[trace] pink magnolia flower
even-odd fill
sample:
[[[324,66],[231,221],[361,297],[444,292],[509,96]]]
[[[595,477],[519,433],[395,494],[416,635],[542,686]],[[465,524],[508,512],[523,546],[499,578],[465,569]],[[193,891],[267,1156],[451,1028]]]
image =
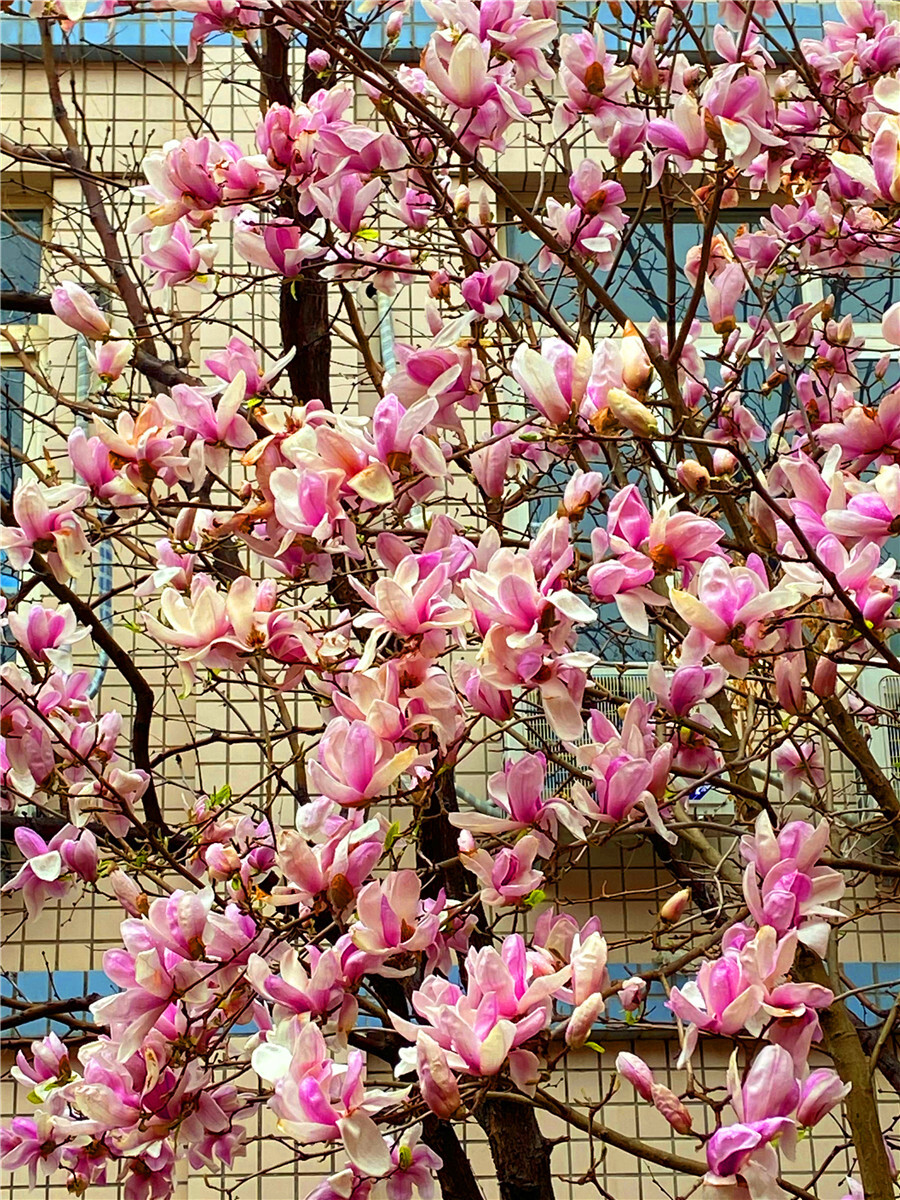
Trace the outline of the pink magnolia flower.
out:
[[[819,790],[825,787],[825,763],[820,743],[815,740],[807,740],[797,745],[792,741],[784,742],[775,753],[775,763],[782,775],[784,798],[789,802],[803,787]]]
[[[34,1118],[16,1117],[6,1126],[0,1128],[0,1160],[5,1170],[11,1172],[24,1168],[28,1170],[29,1184],[32,1189],[37,1185],[39,1171],[42,1179],[54,1173],[59,1169],[69,1138],[68,1132],[61,1129],[58,1117],[44,1110],[38,1110]]]
[[[346,807],[363,805],[386,794],[400,777],[421,760],[415,746],[398,752],[392,743],[377,736],[365,722],[336,717],[329,722],[320,740],[316,760],[310,762],[307,768],[312,789]]]
[[[356,235],[362,227],[366,212],[383,190],[383,181],[378,177],[365,182],[361,174],[342,170],[310,187],[310,195],[315,201],[319,212],[345,233]]]
[[[668,742],[658,746],[648,726],[652,705],[638,698],[631,701],[620,732],[596,709],[589,716],[589,741],[574,748],[578,765],[592,774],[594,789],[591,794],[580,780],[573,785],[572,798],[580,812],[604,824],[617,824],[626,819],[639,804],[656,831],[668,841],[673,841],[675,835],[665,828],[659,812],[659,802],[664,796],[672,761],[673,748]]]
[[[486,320],[497,321],[503,317],[503,308],[499,300],[518,278],[519,268],[516,264],[504,261],[494,264],[485,271],[476,272],[466,277],[461,286],[462,295],[471,310]]]
[[[308,230],[286,218],[275,218],[264,224],[258,223],[252,213],[238,215],[234,223],[234,247],[249,262],[266,270],[291,278],[299,274],[306,263],[322,257],[327,251],[321,240],[324,233],[324,223],[318,222]]]
[[[286,886],[276,886],[272,895],[273,902],[280,905],[303,905],[310,910],[323,896],[337,915],[343,918],[352,905],[358,890],[369,877],[372,867],[382,855],[385,832],[378,820],[361,820],[359,814],[353,813],[348,820],[333,816],[326,820],[324,833],[317,833],[318,844],[312,845],[303,830],[285,830],[279,835],[277,862],[287,881]],[[326,801],[311,802],[310,808],[317,809],[324,803],[327,811],[335,808],[334,802]]]
[[[71,328],[91,339],[106,339],[111,334],[111,327],[108,321],[91,296],[82,287],[68,280],[51,292],[51,305],[56,316]]]
[[[683,1064],[689,1060],[696,1045],[700,1030],[728,1036],[738,1033],[759,1010],[765,998],[765,990],[761,983],[754,981],[737,953],[725,953],[717,960],[703,962],[696,978],[679,987],[672,988],[667,1005],[680,1019],[689,1024],[679,1062]]]
[[[771,619],[798,603],[802,592],[796,584],[786,583],[770,590],[762,561],[755,555],[750,555],[744,567],[728,566],[721,558],[708,558],[702,565],[693,585],[696,595],[681,589],[670,588],[671,604],[691,628],[684,644],[686,651],[699,657],[707,653],[738,678],[745,678],[753,656],[770,653],[779,646],[782,635],[776,630],[768,632]]]
[[[355,617],[354,624],[371,630],[370,645],[373,651],[379,635],[389,633],[404,637],[411,637],[432,631],[457,628],[469,620],[468,610],[452,594],[452,583],[448,565],[434,561],[434,556],[426,554],[419,556],[411,554],[403,558],[390,576],[383,576],[377,580],[372,590],[367,589],[352,576],[350,581],[358,593],[375,612]]]
[[[114,340],[96,345],[94,351],[88,353],[88,359],[93,370],[101,382],[108,384],[113,382],[120,378],[125,368],[130,361],[133,353],[133,346],[131,342],[123,340]]]
[[[358,920],[351,928],[350,935],[355,945],[382,964],[375,971],[386,974],[406,974],[414,968],[407,967],[408,955],[427,951],[435,943],[441,923],[440,912],[434,909],[426,914],[422,912],[420,903],[421,881],[415,871],[405,870],[391,874],[383,883],[374,881],[366,885],[358,894],[356,903]]]
[[[144,235],[144,252],[141,257],[141,262],[156,274],[152,287],[154,291],[186,284],[198,291],[209,291],[214,285],[214,279],[211,274],[213,263],[218,251],[218,243],[206,241],[194,242],[187,221],[179,220],[170,226],[163,226]]]
[[[790,1154],[795,1140],[796,1123],[793,1118],[800,1096],[800,1088],[795,1077],[793,1063],[789,1054],[780,1046],[766,1045],[759,1051],[742,1083],[734,1054],[729,1071],[730,1102],[740,1123],[718,1129],[706,1145],[707,1159],[712,1177],[731,1177],[741,1173],[745,1180],[758,1181],[760,1176],[774,1178],[777,1174],[777,1160],[770,1145],[776,1138]]]
[[[743,64],[737,62],[716,71],[703,97],[703,105],[721,136],[736,168],[744,169],[765,149],[783,145],[783,140],[772,132],[775,119],[775,109],[766,77],[760,71],[748,70],[742,75]]]
[[[466,960],[467,991],[435,975],[427,977],[419,990],[413,993],[412,1006],[425,1025],[417,1025],[391,1013],[393,1026],[412,1044],[423,1032],[443,1050],[450,1070],[480,1076],[498,1074],[508,1059],[513,1080],[520,1086],[531,1087],[537,1062],[533,1053],[522,1049],[522,1045],[548,1026],[551,1012],[550,997],[571,978],[571,967],[536,977],[521,935],[511,935],[505,938],[499,953],[492,947],[469,951]]]
[[[577,838],[582,837],[586,821],[564,798],[544,799],[545,761],[542,754],[524,754],[521,758],[507,763],[503,770],[492,775],[488,781],[488,796],[505,816],[494,816],[472,811],[450,814],[449,820],[455,827],[479,833],[498,833],[529,830],[533,832],[537,842],[537,851],[546,857],[551,854],[561,825]]]
[[[433,1173],[443,1167],[443,1160],[429,1147],[420,1142],[423,1129],[421,1122],[404,1131],[391,1150],[391,1157],[395,1167],[386,1178],[385,1193],[387,1200],[412,1200],[414,1192],[426,1200],[431,1200],[435,1191],[435,1182]]]
[[[704,283],[704,295],[709,313],[710,320],[716,332],[726,336],[736,329],[735,308],[748,287],[743,264],[735,262],[727,265],[718,273],[708,276]]]
[[[259,358],[251,346],[241,336],[234,336],[229,341],[225,349],[204,359],[205,366],[215,375],[226,382],[232,382],[240,371],[245,375],[245,400],[260,396],[294,356],[294,348],[264,371],[261,366]]]
[[[69,436],[67,446],[68,456],[77,474],[88,486],[95,495],[112,503],[125,500],[134,496],[134,492],[126,483],[124,491],[120,486],[120,474],[111,463],[109,449],[99,437],[88,437],[84,429],[76,425]]]
[[[48,487],[30,481],[17,484],[12,500],[12,508],[15,525],[0,528],[0,549],[5,550],[12,568],[19,571],[29,564],[35,550],[46,555],[50,566],[57,578],[64,581],[67,577],[80,575],[89,546],[81,523],[74,511],[85,504],[90,496],[87,488],[75,485]]]
[[[580,1047],[589,1038],[592,1027],[605,1008],[603,991],[610,984],[607,969],[607,942],[597,930],[584,938],[579,937],[571,955],[572,976],[570,989],[572,1002],[575,1006],[566,1026],[565,1040],[568,1045],[574,1048]]]
[[[317,1025],[310,1023],[300,1025],[295,1017],[284,1029],[283,1041],[268,1039],[252,1053],[252,1066],[261,1077],[274,1085],[274,1095],[270,1104],[282,1127],[302,1145],[342,1141],[352,1164],[365,1174],[376,1178],[387,1174],[395,1164],[371,1114],[397,1102],[397,1092],[365,1091],[365,1054],[357,1050],[350,1050],[346,1065],[336,1064],[328,1055],[324,1039]]]
[[[532,865],[540,849],[538,839],[530,834],[518,839],[513,847],[503,847],[494,855],[483,849],[478,849],[471,832],[464,828],[459,834],[459,855],[464,867],[473,872],[482,885],[480,896],[481,902],[492,907],[500,907],[518,903],[540,886],[543,880],[543,873]]]
[[[32,830],[20,826],[14,832],[15,843],[26,860],[19,872],[0,889],[4,892],[21,891],[30,918],[35,918],[49,899],[60,899],[67,895],[73,877],[88,882],[96,882],[98,869],[98,852],[96,840],[89,830],[78,831],[73,825],[65,825],[48,843]]]
[[[682,93],[672,106],[671,117],[651,120],[647,123],[646,136],[650,144],[660,149],[653,162],[653,183],[658,182],[667,161],[671,158],[682,173],[693,171],[708,147],[709,138],[702,113],[695,97],[688,93]]]
[[[776,838],[766,813],[757,818],[755,836],[742,838],[741,853],[749,861],[744,876],[744,893],[750,912],[758,924],[772,926],[779,935],[796,928],[801,942],[824,954],[827,944],[829,929],[824,918],[841,914],[829,904],[840,899],[845,889],[844,876],[832,868],[815,864],[827,843],[830,830],[827,822],[821,821],[815,829],[806,822],[789,822]]]
[[[71,672],[71,647],[88,635],[88,629],[77,625],[77,619],[69,605],[63,605],[57,611],[38,604],[31,604],[27,611],[27,617],[16,611],[10,612],[8,620],[10,630],[21,647],[34,658],[49,661],[61,671]]]

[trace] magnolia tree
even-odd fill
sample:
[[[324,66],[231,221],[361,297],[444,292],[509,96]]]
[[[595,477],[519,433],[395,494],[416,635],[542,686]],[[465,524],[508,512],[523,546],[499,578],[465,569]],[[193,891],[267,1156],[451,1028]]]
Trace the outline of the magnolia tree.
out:
[[[721,1200],[839,1196],[793,1165],[796,1143],[829,1114],[832,1141],[856,1162],[843,1199],[890,1200],[896,1170],[875,1096],[879,1075],[900,1086],[889,1015],[870,999],[871,1025],[846,1008],[838,939],[874,902],[841,900],[847,886],[895,879],[899,801],[870,743],[881,712],[863,680],[900,674],[894,538],[900,530],[900,305],[872,305],[872,280],[889,279],[900,250],[900,31],[872,0],[842,0],[817,39],[799,38],[777,0],[720,3],[715,28],[690,0],[605,5],[606,26],[553,0],[422,0],[429,26],[418,66],[395,61],[409,0],[351,7],[338,0],[191,0],[190,60],[210,35],[233,34],[261,89],[256,133],[236,144],[195,109],[197,133],[148,152],[135,201],[87,141],[81,111],[66,98],[64,41],[82,22],[132,14],[127,3],[53,0],[37,14],[57,139],[4,141],[11,158],[52,170],[80,189],[89,255],[47,243],[49,288],[3,296],[7,307],[52,313],[86,346],[94,383],[80,396],[6,331],[8,346],[53,406],[41,456],[23,455],[0,538],[14,582],[3,622],[16,655],[3,666],[4,814],[21,866],[5,885],[34,917],[47,901],[93,892],[121,911],[121,945],[104,956],[109,996],[38,1006],[13,998],[11,1023],[53,1015],[78,1043],[48,1033],[12,1069],[36,1108],[1,1131],[4,1166],[34,1181],[57,1173],[74,1194],[122,1179],[128,1200],[171,1196],[177,1167],[235,1178],[261,1111],[290,1161],[322,1164],[314,1200],[480,1196],[461,1138],[467,1127],[485,1130],[502,1200],[554,1196],[554,1144],[540,1129],[543,1112],[593,1147],[592,1186],[606,1144]],[[643,960],[570,914],[565,872],[625,833],[644,842],[672,883],[659,918],[672,933],[662,965],[613,985],[607,963]],[[650,984],[662,981],[681,1047],[667,1084],[636,1055],[619,1054],[613,1076],[677,1132],[679,1152],[630,1137],[603,1122],[612,1090],[574,1108],[556,1087],[573,1055],[593,1053],[614,996],[639,1034]],[[195,322],[221,323],[248,292],[281,329],[277,345],[232,326],[226,351],[190,357]],[[255,743],[262,767],[250,787],[188,774],[213,741]],[[365,371],[371,418],[335,387],[335,346],[349,343]],[[409,343],[370,336],[374,302],[421,313]],[[161,716],[194,697],[222,718],[173,741]],[[113,712],[83,667],[88,636],[131,705]],[[628,277],[650,222],[660,247],[649,283],[660,318]],[[599,663],[648,661],[645,695],[626,701]],[[503,154],[530,154],[541,189],[526,200],[504,182]],[[458,785],[458,770],[487,745],[496,766],[480,796]],[[691,1072],[707,1038],[732,1055],[718,1079]],[[711,788],[723,801],[718,821],[695,802]]]

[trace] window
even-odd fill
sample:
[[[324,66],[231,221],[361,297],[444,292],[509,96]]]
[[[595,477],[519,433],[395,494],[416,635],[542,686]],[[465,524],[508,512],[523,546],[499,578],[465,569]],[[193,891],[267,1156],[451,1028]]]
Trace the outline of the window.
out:
[[[0,274],[3,290],[26,292],[36,292],[39,287],[41,259],[41,244],[33,239],[41,239],[43,226],[43,211],[39,209],[9,209],[0,220]],[[32,324],[36,321],[35,315],[5,308],[0,313],[0,323]]]
[[[10,452],[11,448],[19,450],[23,447],[24,415],[25,371],[14,368],[3,368],[0,389],[0,489],[0,497],[8,502],[21,473],[21,462]],[[16,592],[19,582],[17,576],[8,566],[5,553],[0,550],[0,592]],[[0,663],[10,661],[15,655],[15,647],[0,636]]]
[[[15,484],[21,474],[21,462],[10,452],[10,448],[21,451],[23,445],[25,373],[22,369],[2,368],[2,407],[0,411],[0,435],[2,439],[0,446],[0,495],[6,502],[11,498]]]
[[[115,59],[117,50],[136,60],[156,62],[182,61],[186,54],[193,14],[189,12],[160,13],[149,12],[118,16],[110,29],[109,21],[101,20],[80,20],[66,40],[58,24],[53,27],[53,41],[61,46],[64,42],[71,57],[101,60]],[[0,58],[11,61],[32,60],[40,45],[39,25],[35,19],[4,15],[0,32]]]
[[[787,29],[792,27],[798,40],[821,37],[824,21],[840,20],[837,4],[812,0],[783,3],[780,7],[785,17],[777,14],[765,20],[763,37],[766,48],[778,58],[778,50],[793,51],[795,45]],[[633,25],[632,16],[616,17],[608,0],[562,0],[559,6],[558,21],[562,32],[572,33],[591,28],[596,23],[603,31],[608,52],[622,54],[630,51]],[[405,20],[400,37],[391,49],[391,58],[403,61],[415,61],[427,43],[437,24],[426,12],[420,0],[414,0]],[[719,0],[694,0],[687,14],[693,28],[708,46],[712,46],[713,32],[719,21]],[[373,22],[364,35],[363,44],[367,49],[377,49],[385,45],[383,26],[391,11],[387,8],[382,18]],[[684,34],[679,47],[691,59],[697,55],[693,41]]]
[[[597,268],[594,275],[636,325],[648,322],[654,317],[663,322],[667,320],[668,265],[663,229],[661,222],[648,219],[634,228],[626,228],[621,254],[613,273]],[[536,270],[536,258],[540,245],[537,237],[511,224],[506,231],[507,255],[527,264],[563,317],[573,325],[578,322],[579,306],[576,279],[557,268],[541,273]],[[674,257],[677,267],[675,283],[676,318],[680,320],[685,314],[694,289],[682,268],[689,250],[702,242],[704,228],[692,218],[675,221],[673,229]],[[783,319],[791,307],[801,302],[801,289],[786,283],[779,287],[769,305],[769,312]],[[748,291],[737,307],[737,319],[744,320],[761,306],[757,297]],[[753,220],[753,213],[718,223],[720,229],[730,240],[744,222]],[[702,321],[707,315],[706,304],[702,299],[696,316]]]

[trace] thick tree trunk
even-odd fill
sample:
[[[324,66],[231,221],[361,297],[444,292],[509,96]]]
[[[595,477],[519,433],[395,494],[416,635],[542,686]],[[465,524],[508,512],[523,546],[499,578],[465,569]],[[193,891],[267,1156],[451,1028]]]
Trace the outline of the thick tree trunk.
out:
[[[550,1165],[552,1143],[541,1135],[534,1110],[525,1104],[491,1098],[485,1101],[476,1112],[477,1118],[487,1134],[497,1175],[500,1200],[555,1200]]]
[[[300,405],[317,398],[330,410],[331,343],[328,306],[328,284],[313,270],[299,277],[284,280],[281,287],[279,317],[283,351],[296,350],[287,370],[294,397]],[[292,106],[293,98],[289,70],[289,49],[287,40],[278,29],[270,27],[265,30],[262,77],[267,103]],[[306,103],[321,86],[321,81],[314,72],[304,68],[299,97]],[[292,204],[286,203],[283,215],[291,216],[299,225],[312,223],[291,210]],[[310,32],[306,38],[306,55],[321,45]]]
[[[424,1120],[423,1141],[441,1157],[443,1165],[436,1173],[441,1190],[442,1200],[483,1200],[483,1195],[475,1177],[467,1153],[451,1124],[431,1115]]]
[[[837,1001],[828,1008],[819,1011],[825,1046],[841,1079],[851,1084],[851,1090],[844,1101],[858,1160],[857,1167],[866,1200],[892,1200],[895,1195],[888,1158],[881,1130],[877,1101],[869,1064],[850,1014],[842,1001]],[[798,957],[798,973],[802,978],[837,991],[821,960],[810,951],[802,949]]]

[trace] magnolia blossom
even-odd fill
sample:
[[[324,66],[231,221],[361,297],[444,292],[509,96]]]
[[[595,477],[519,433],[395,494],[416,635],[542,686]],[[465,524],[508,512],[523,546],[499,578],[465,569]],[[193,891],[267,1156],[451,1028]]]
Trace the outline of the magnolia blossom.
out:
[[[63,605],[57,611],[38,604],[32,604],[25,615],[19,611],[9,613],[8,621],[10,630],[22,649],[35,658],[49,661],[61,671],[70,672],[72,668],[72,647],[88,635],[88,630],[77,624],[77,618],[69,605]]]
[[[29,564],[35,551],[46,554],[48,562],[58,579],[80,575],[89,549],[84,529],[74,510],[88,502],[88,488],[68,484],[47,488],[31,481],[18,484],[12,499],[12,512],[16,524],[0,528],[0,550],[5,551],[12,566],[18,571]]]
[[[51,304],[54,312],[66,325],[89,338],[96,339],[105,339],[111,334],[111,326],[94,300],[83,288],[72,282],[65,282],[51,293]]]

